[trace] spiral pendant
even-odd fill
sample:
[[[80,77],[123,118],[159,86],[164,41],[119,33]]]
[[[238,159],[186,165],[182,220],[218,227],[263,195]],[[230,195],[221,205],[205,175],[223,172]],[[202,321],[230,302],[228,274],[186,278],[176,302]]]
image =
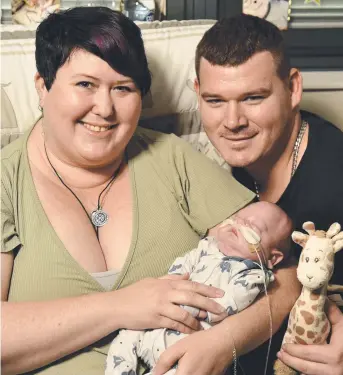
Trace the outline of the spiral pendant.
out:
[[[99,208],[96,210],[92,211],[91,216],[91,220],[94,226],[99,227],[104,226],[108,221],[108,214],[100,208]]]

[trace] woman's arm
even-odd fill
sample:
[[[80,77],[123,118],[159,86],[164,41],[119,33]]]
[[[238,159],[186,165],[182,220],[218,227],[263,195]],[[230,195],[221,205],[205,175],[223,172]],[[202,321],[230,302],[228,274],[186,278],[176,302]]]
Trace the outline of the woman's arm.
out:
[[[115,293],[102,293],[46,302],[36,302],[12,303],[6,301],[8,293],[13,264],[13,252],[1,254],[2,288],[2,312],[1,329],[2,333],[1,362],[3,374],[15,374],[29,371],[47,364],[90,344],[119,328],[121,318],[115,314]]]
[[[111,292],[97,293],[70,298],[40,302],[7,302],[7,298],[13,266],[13,252],[1,254],[2,294],[2,352],[1,361],[3,374],[16,374],[26,372],[41,367],[87,346],[120,328],[141,329],[166,327],[190,334],[199,328],[199,322],[183,309],[176,305],[187,304],[196,306],[203,310],[209,310],[220,313],[222,308],[209,297],[215,297],[219,291],[215,288],[188,281],[185,276],[171,276],[161,279],[145,279],[120,290]],[[140,314],[136,314],[139,307]]]

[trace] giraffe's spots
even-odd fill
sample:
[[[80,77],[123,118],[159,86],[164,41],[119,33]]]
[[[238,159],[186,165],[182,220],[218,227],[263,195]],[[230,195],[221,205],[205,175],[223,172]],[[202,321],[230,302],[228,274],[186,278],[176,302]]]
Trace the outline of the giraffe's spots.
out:
[[[324,341],[322,336],[320,335],[312,342],[315,344],[320,344]]]
[[[329,264],[327,264],[326,267],[326,271],[329,273],[331,273],[333,264],[331,263]]]
[[[306,323],[307,324],[309,325],[313,323],[315,318],[313,314],[303,310],[301,310],[300,313],[303,317]]]
[[[316,305],[312,305],[311,308],[315,311],[317,311],[318,305],[317,303]]]
[[[334,258],[334,253],[333,252],[329,252],[327,255],[327,260],[331,262],[333,262]]]
[[[307,336],[309,339],[313,339],[315,337],[315,333],[312,331],[307,331]]]
[[[304,305],[307,304],[303,301],[299,299],[298,298],[297,304],[299,307]]]
[[[320,296],[320,294],[313,293],[311,294],[310,295],[310,299],[313,300],[318,300]]]
[[[292,334],[292,330],[289,328],[287,328],[287,332],[290,334]]]
[[[307,342],[305,341],[301,338],[297,336],[295,336],[295,339],[296,343],[303,344],[303,345],[307,345]]]
[[[297,334],[302,336],[305,332],[305,329],[302,327],[298,326],[297,325],[295,330]]]
[[[295,309],[292,309],[291,314],[291,318],[294,319],[296,314],[296,313]]]
[[[321,331],[322,335],[323,333],[324,335],[325,331],[326,333],[329,326],[329,324],[327,320],[323,327]]]
[[[322,322],[322,318],[317,317],[315,321],[315,327],[318,327],[321,322]]]

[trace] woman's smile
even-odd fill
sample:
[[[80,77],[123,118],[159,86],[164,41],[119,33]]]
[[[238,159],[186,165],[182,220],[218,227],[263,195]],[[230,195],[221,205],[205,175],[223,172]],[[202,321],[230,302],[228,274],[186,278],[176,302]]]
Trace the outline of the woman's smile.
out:
[[[93,133],[102,133],[106,132],[106,133],[111,130],[118,126],[120,124],[104,125],[95,125],[87,123],[83,121],[78,121],[79,124],[85,127],[85,128]]]

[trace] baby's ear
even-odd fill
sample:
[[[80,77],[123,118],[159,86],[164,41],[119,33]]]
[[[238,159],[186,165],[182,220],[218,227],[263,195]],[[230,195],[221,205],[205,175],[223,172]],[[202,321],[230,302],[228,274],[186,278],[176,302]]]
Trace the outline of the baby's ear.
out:
[[[279,263],[284,259],[284,255],[283,252],[276,248],[275,248],[271,250],[270,257],[268,261],[268,268],[272,269],[275,266]]]

